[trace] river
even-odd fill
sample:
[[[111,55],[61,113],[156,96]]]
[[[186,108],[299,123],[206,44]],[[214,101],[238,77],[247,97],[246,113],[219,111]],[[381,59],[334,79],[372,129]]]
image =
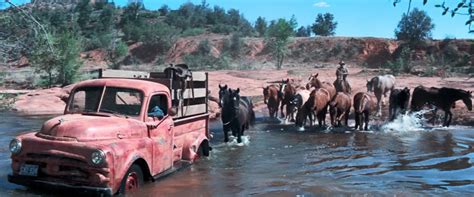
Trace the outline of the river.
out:
[[[245,196],[251,195],[262,196],[309,196],[332,195],[387,195],[392,196],[396,194],[404,196],[423,195],[442,195],[459,196],[474,195],[474,127],[454,126],[448,128],[422,128],[398,131],[392,128],[366,132],[346,131],[332,132],[322,129],[307,128],[303,133],[291,125],[284,125],[277,121],[266,119],[260,115],[254,127],[245,133],[244,143],[240,144],[232,143],[224,144],[220,121],[212,122],[211,129],[214,137],[211,143],[213,150],[210,157],[200,160],[192,166],[175,173],[156,182],[146,184],[140,191],[134,192],[132,196]],[[35,118],[19,116],[13,113],[2,112],[0,122],[0,167],[5,170],[0,171],[0,196],[43,196],[44,193],[9,183],[6,179],[7,174],[11,172],[8,145],[11,138],[22,131],[39,128],[46,117]],[[400,122],[401,126],[407,126],[407,122]]]

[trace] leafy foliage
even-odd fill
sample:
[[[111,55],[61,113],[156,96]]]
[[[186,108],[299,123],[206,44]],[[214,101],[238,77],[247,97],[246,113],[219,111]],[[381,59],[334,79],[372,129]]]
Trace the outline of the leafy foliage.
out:
[[[296,32],[296,37],[310,37],[311,35],[311,26],[301,26]]]
[[[268,35],[266,43],[272,50],[274,58],[276,58],[277,62],[277,69],[281,69],[285,57],[287,53],[287,45],[290,37],[294,35],[293,34],[297,24],[293,18],[288,21],[282,18],[272,21],[269,26],[267,33]]]
[[[267,30],[267,23],[265,19],[266,18],[260,17],[258,17],[255,23],[255,27],[254,27],[256,32],[257,32],[260,37],[264,36]]]
[[[431,38],[431,32],[435,27],[431,19],[426,12],[416,8],[408,14],[403,14],[402,18],[395,30],[395,35],[398,40],[402,40],[407,41],[412,45],[416,45],[419,41]]]
[[[453,17],[456,15],[463,15],[468,16],[468,18],[465,24],[469,26],[469,33],[474,33],[474,28],[473,30],[474,24],[474,4],[472,1],[468,2],[467,0],[458,0],[453,2],[453,1],[449,2],[453,5],[448,5],[445,0],[443,0],[441,4],[435,4],[435,7],[440,8],[442,11],[442,15],[445,15],[449,13],[450,16]],[[393,0],[393,5],[395,6],[402,1],[400,0]],[[423,0],[423,5],[426,5],[428,2],[428,0]],[[410,0],[409,4],[408,13],[410,10],[411,4],[411,0]]]
[[[334,22],[334,15],[330,13],[325,13],[324,15],[322,14],[318,14],[315,20],[315,23],[313,23],[312,28],[311,26],[313,32],[315,35],[324,36],[331,36],[335,34],[335,30],[337,27],[338,22]]]

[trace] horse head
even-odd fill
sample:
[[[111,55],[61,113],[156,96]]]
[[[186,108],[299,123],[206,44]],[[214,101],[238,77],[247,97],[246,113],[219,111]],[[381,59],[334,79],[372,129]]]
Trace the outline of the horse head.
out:
[[[265,87],[263,87],[263,92],[264,100],[264,104],[267,104],[269,97],[269,93],[270,95],[269,90],[269,86]]]
[[[367,80],[366,86],[367,88],[367,92],[371,92],[373,89],[373,87],[372,80]]]
[[[465,97],[464,95],[462,99],[464,103],[470,112],[471,110],[472,112],[472,91],[466,91]]]
[[[221,86],[219,83],[218,87],[219,85],[219,107],[221,107],[222,108],[224,103],[224,99],[228,93],[229,91],[228,92],[228,87],[227,85]]]
[[[239,109],[240,101],[240,88],[238,88],[235,90],[229,89],[229,103],[228,103],[234,110],[238,110]]]
[[[306,85],[306,89],[308,89],[308,90],[312,87],[320,88],[321,81],[317,78],[319,75],[319,73],[315,73],[317,74],[312,75],[312,73],[308,79],[309,82]]]

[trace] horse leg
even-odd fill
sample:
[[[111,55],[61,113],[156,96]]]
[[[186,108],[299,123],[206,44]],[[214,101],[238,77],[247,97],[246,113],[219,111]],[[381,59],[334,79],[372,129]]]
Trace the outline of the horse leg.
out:
[[[437,109],[435,106],[435,109],[433,111],[433,116],[430,121],[430,123],[431,121],[433,125],[436,125],[437,121],[436,122],[437,118]]]
[[[349,108],[346,112],[345,117],[345,126],[348,127],[349,125],[348,126],[348,122],[350,110]]]
[[[280,106],[280,114],[281,112],[280,117],[282,118],[286,117],[285,116],[283,112],[283,107],[284,109],[285,104],[282,102]]]
[[[382,115],[382,108],[381,103],[383,102],[382,95],[380,94],[376,94],[377,102],[377,114],[375,115],[380,116]]]
[[[364,130],[368,131],[369,119],[369,113],[367,110],[365,113],[364,111],[365,125]]]
[[[357,112],[355,112],[355,130],[357,130],[359,126],[360,121],[359,118],[360,114]]]
[[[243,125],[239,127],[239,131],[237,133],[237,142],[240,143],[242,142],[242,139],[241,138],[243,134],[244,128],[245,130],[245,126]]]
[[[223,129],[224,135],[224,142],[228,143],[227,142],[229,141],[228,132],[226,129]]]
[[[444,119],[443,126],[446,126],[447,127],[448,118],[449,114],[449,112],[448,114],[449,110],[445,110],[445,114]]]
[[[451,111],[449,109],[448,111],[449,117],[446,127],[449,127],[452,119],[452,115],[453,115]]]

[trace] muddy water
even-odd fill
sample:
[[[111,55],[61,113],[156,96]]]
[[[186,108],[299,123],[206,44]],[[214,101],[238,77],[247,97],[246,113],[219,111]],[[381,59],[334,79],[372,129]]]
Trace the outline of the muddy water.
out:
[[[141,191],[135,192],[132,196],[245,196],[249,195],[266,196],[317,196],[321,194],[359,194],[388,195],[399,194],[407,196],[431,194],[440,195],[474,195],[474,128],[455,126],[448,129],[426,128],[401,131],[392,130],[365,132],[344,131],[330,132],[323,129],[306,128],[302,133],[290,125],[282,125],[277,121],[259,118],[254,128],[245,133],[246,137],[243,144],[222,144],[223,136],[219,122],[212,123],[212,130],[214,137],[212,144],[214,149],[210,158],[201,160],[192,166],[153,183],[146,184]],[[0,192],[0,196],[33,195],[41,195],[41,192],[29,190],[23,187],[10,184],[6,180],[10,162],[7,147],[9,139],[20,131],[38,127],[41,119],[22,118],[13,114],[3,114],[0,123],[0,168]]]

